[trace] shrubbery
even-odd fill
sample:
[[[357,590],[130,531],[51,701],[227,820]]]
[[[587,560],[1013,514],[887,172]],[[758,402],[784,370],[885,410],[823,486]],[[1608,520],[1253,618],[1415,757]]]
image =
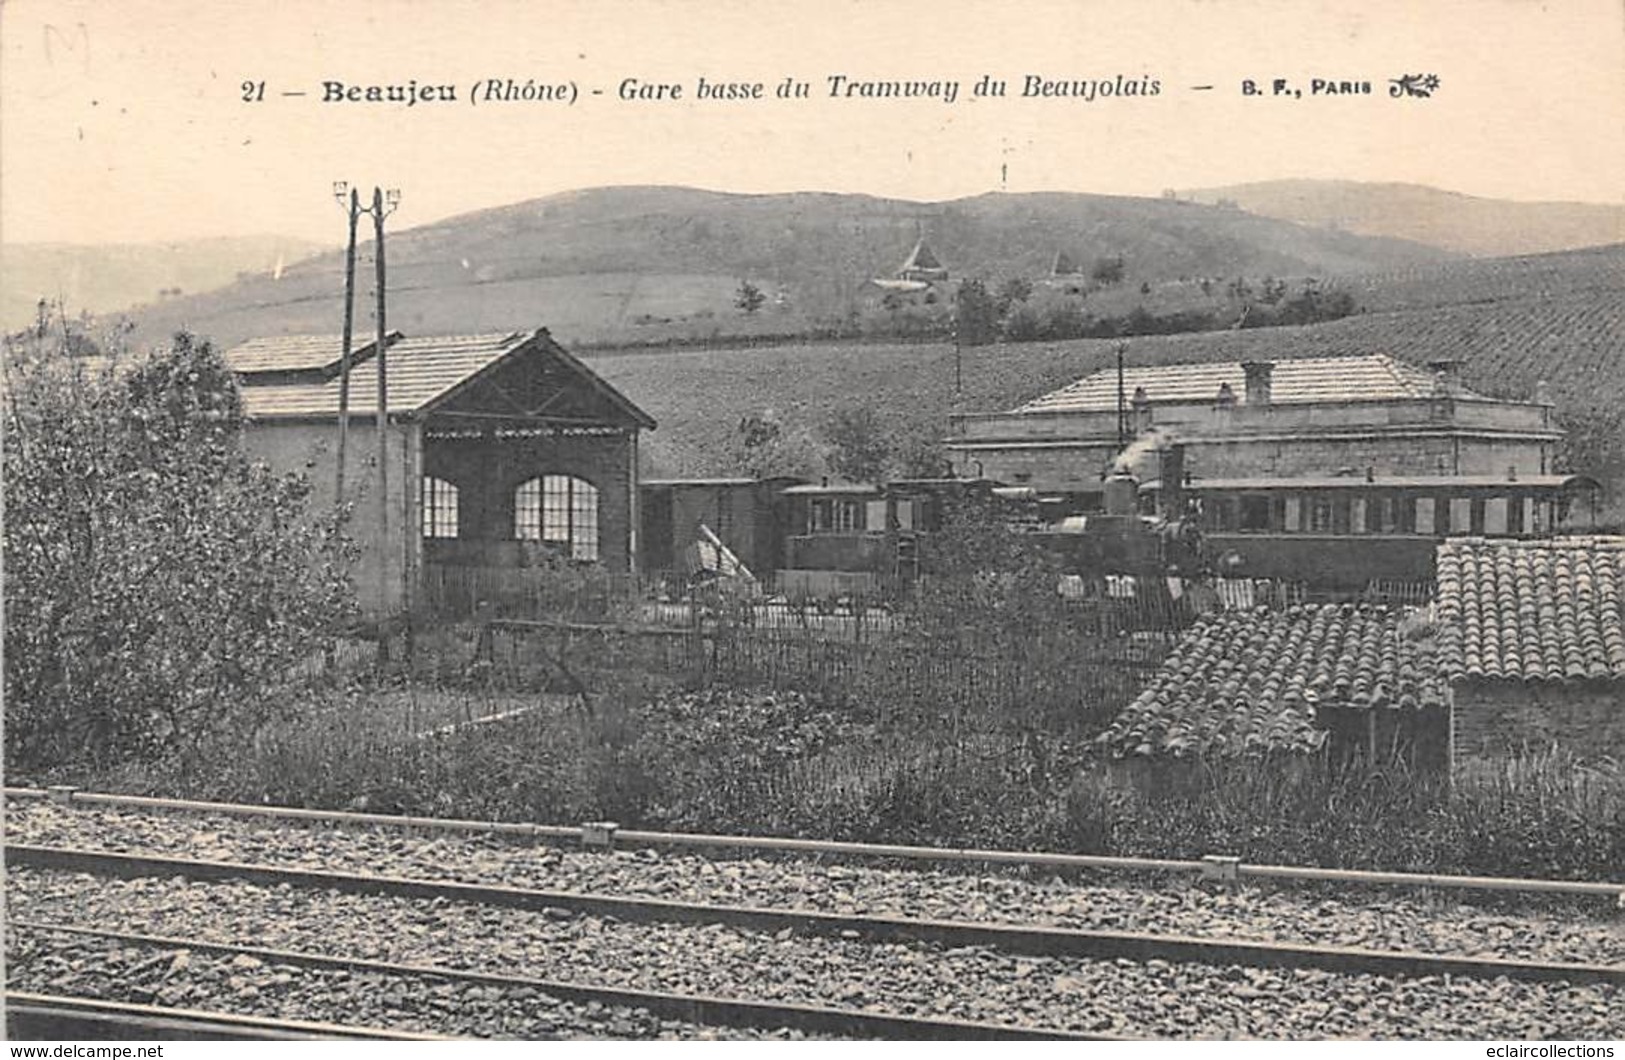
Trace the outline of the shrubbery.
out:
[[[623,694],[596,696],[590,712],[544,710],[427,739],[369,725],[358,705],[376,690],[334,693],[296,725],[276,726],[251,746],[218,742],[202,770],[169,765],[75,779],[97,787],[238,801],[566,824],[613,818],[628,827],[1182,858],[1225,852],[1252,862],[1441,873],[1611,879],[1625,860],[1625,778],[1616,767],[1588,769],[1553,756],[1527,758],[1459,777],[1456,784],[1399,770],[1333,769],[1309,760],[1290,770],[1243,762],[1152,767],[1133,784],[1087,754],[1084,742],[1051,741],[1048,776],[1035,776],[1018,733],[966,736],[913,727],[901,732],[858,704],[768,690],[653,693],[628,687]]]
[[[5,753],[8,768],[37,769],[78,762],[101,764],[169,755],[225,728],[266,720],[274,711],[269,693],[287,671],[320,648],[350,613],[347,555],[336,512],[322,521],[307,518],[308,481],[251,463],[238,444],[243,415],[235,384],[217,352],[184,336],[149,358],[74,357],[75,344],[43,328],[7,339],[5,350]]]

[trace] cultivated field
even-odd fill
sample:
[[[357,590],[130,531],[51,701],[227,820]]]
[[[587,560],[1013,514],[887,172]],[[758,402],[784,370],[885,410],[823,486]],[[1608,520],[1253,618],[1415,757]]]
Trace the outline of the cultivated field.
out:
[[[1539,379],[1547,380],[1560,409],[1610,400],[1625,402],[1625,250],[1624,246],[1544,257],[1434,267],[1337,281],[1354,291],[1367,312],[1320,325],[1143,337],[1128,340],[1129,363],[1343,356],[1383,351],[1417,364],[1441,357],[1460,358],[1468,386],[1492,395],[1528,397]],[[941,431],[950,412],[1004,410],[1113,362],[1115,339],[968,347],[959,353],[965,391],[957,403],[954,396],[955,350],[950,344],[803,344],[750,349],[597,354],[591,365],[656,417],[660,425],[646,445],[660,475],[724,472],[722,440],[741,416],[771,407],[789,422],[815,426],[840,404],[868,404],[884,411],[887,421],[926,431]]]

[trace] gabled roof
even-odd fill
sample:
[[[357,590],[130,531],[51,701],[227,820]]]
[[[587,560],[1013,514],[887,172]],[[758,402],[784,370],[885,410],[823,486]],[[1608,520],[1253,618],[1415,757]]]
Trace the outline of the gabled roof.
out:
[[[495,366],[527,352],[541,352],[554,358],[593,390],[607,399],[629,419],[647,429],[655,425],[650,417],[553,340],[544,328],[533,332],[398,338],[387,346],[386,369],[389,408],[392,414],[425,413]],[[252,369],[240,377],[245,414],[251,419],[310,419],[337,415],[340,381],[335,374],[285,382],[279,373],[268,376],[277,381],[256,383]],[[331,350],[331,363],[336,364],[339,341],[337,336],[294,336],[271,340],[252,340],[226,353],[227,364],[267,365],[261,372],[280,373],[299,370],[288,367],[292,362],[325,363]],[[351,367],[348,409],[353,416],[371,417],[377,410],[378,359],[371,357]]]
[[[1081,275],[1082,271],[1078,263],[1064,250],[1057,250],[1051,272],[1052,277],[1069,277]]]
[[[1271,404],[1292,404],[1427,397],[1436,391],[1433,374],[1384,354],[1351,357],[1289,359],[1274,362],[1271,380]],[[1213,403],[1222,384],[1229,384],[1238,405],[1246,404],[1245,372],[1240,362],[1209,362],[1127,367],[1124,372],[1124,395],[1133,395],[1141,386],[1152,403]],[[1117,369],[1109,367],[1020,406],[1015,412],[1116,411],[1118,398]],[[1479,396],[1462,390],[1461,397]]]
[[[1438,613],[1443,647],[1442,663],[1451,679],[1477,678],[1547,682],[1573,680],[1625,681],[1625,616],[1621,609],[1625,591],[1625,537],[1602,537],[1546,540],[1452,539],[1440,544],[1437,554]]]
[[[904,273],[916,270],[944,270],[944,267],[922,238],[916,244],[900,271]]]
[[[1318,711],[1330,709],[1411,709],[1442,706],[1446,696],[1434,657],[1434,640],[1408,611],[1377,605],[1328,604],[1222,613],[1208,617],[1187,631],[1146,689],[1115,720],[1098,741],[1115,755],[1204,755],[1220,757],[1315,750],[1324,744],[1328,731],[1313,724]]]

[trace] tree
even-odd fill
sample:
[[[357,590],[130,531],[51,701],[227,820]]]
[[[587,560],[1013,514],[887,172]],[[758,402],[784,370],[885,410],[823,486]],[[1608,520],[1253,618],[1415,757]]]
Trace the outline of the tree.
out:
[[[1557,447],[1556,467],[1563,472],[1588,475],[1606,484],[1604,521],[1618,523],[1625,518],[1625,409],[1607,397],[1591,395],[1566,400],[1557,411],[1557,423],[1565,432]]]
[[[981,279],[967,279],[958,286],[955,299],[955,315],[957,334],[961,343],[968,346],[985,345],[995,341],[999,333],[999,313],[997,303]]]
[[[1097,260],[1091,273],[1091,278],[1096,282],[1104,286],[1111,286],[1121,282],[1124,278],[1126,270],[1125,260],[1120,254],[1116,256]]]
[[[892,455],[892,442],[880,418],[870,405],[840,407],[825,424],[822,433],[829,447],[826,459],[831,472],[841,478],[854,482],[878,482],[884,480]]]
[[[814,440],[803,430],[788,428],[773,410],[767,409],[741,418],[724,443],[724,453],[730,470],[754,478],[791,477],[812,477],[823,465],[823,455]]]
[[[326,644],[354,612],[339,513],[315,517],[305,508],[311,486],[301,475],[278,475],[248,459],[241,446],[242,408],[232,376],[211,346],[180,335],[169,348],[145,357],[67,358],[62,335],[23,334],[5,341],[4,465],[5,677],[6,764],[26,768],[101,766],[193,749],[208,735],[261,725],[279,709],[276,691],[289,669]]]
[[[997,312],[1001,318],[1006,317],[1014,307],[1027,302],[1034,290],[1032,282],[1024,277],[1013,277],[1008,279],[1000,286],[996,300]]]
[[[736,293],[735,306],[749,315],[758,311],[766,301],[766,296],[758,287],[747,280],[742,280]]]

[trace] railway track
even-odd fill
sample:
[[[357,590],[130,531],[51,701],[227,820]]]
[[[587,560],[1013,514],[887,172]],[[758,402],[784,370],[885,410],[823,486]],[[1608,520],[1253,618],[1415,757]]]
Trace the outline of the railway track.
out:
[[[787,1029],[813,1035],[865,1039],[957,1040],[1119,1040],[1114,1037],[962,1020],[924,1018],[808,1004],[785,1004],[651,990],[633,990],[493,972],[379,960],[145,934],[85,926],[13,920],[7,930],[30,937],[55,936],[99,941],[138,951],[204,953],[247,959],[264,965],[386,977],[417,984],[433,982],[521,991],[559,1001],[642,1011],[661,1019],[697,1026],[769,1031]],[[252,1017],[222,1017],[221,1029],[232,1029],[226,1021],[241,1021],[252,1030],[258,1022],[268,1023],[266,1037],[277,1036],[278,1023],[287,1023],[292,1037],[302,1025],[294,1021],[259,1021]],[[100,1005],[130,1009],[139,1017],[147,1006],[82,1001],[93,1019]],[[318,1032],[313,1036],[366,1037],[374,1032],[355,1028],[340,1028],[342,1035]],[[406,1038],[427,1036],[398,1034]]]
[[[550,843],[745,852],[896,861],[930,864],[963,864],[1060,871],[1098,871],[1132,874],[1184,874],[1237,882],[1252,879],[1282,882],[1563,896],[1614,900],[1625,908],[1625,882],[1493,877],[1343,869],[1250,863],[1234,857],[1214,856],[1199,860],[1088,855],[987,849],[927,847],[776,837],[642,831],[597,823],[570,826],[310,809],[283,806],[224,803],[88,792],[66,785],[48,789],[7,787],[0,790],[5,799],[24,804],[50,802],[69,807],[184,814],[215,814],[246,821],[367,828],[475,836],[498,836],[521,841]]]
[[[923,942],[951,948],[982,947],[1028,956],[1184,962],[1418,978],[1444,976],[1625,986],[1625,965],[1462,956],[1173,935],[887,916],[838,914],[806,909],[729,905],[455,882],[70,848],[7,844],[5,850],[8,867],[53,870],[119,878],[176,877],[199,881],[239,881],[257,885],[452,902],[535,911],[555,910],[638,923],[714,924],[770,934],[782,933],[860,938],[874,942]]]
[[[1625,967],[1612,918],[1579,903],[1616,894],[1619,884],[1446,878],[1443,885],[1568,895],[1568,914],[1496,914],[1371,895],[1347,904],[1281,889],[1149,884],[1147,873],[1213,872],[1213,864],[708,836],[648,836],[605,829],[418,819],[42,792],[18,798],[7,821],[11,883],[8,947],[60,971],[71,956],[97,968],[92,989],[62,987],[47,974],[12,982],[17,988],[216,1008],[209,994],[131,990],[119,970],[187,951],[206,964],[240,959],[296,976],[255,1003],[220,1007],[469,1037],[797,1037],[948,1039],[1339,1036],[1619,1037]],[[433,1013],[329,1006],[364,977],[398,997],[423,993],[426,982],[447,1002]],[[1137,878],[1120,886],[1071,882],[1062,872],[1119,869]],[[749,861],[657,852],[661,845],[768,854]],[[934,870],[850,867],[850,858],[938,863]],[[1429,887],[1434,878],[1380,873],[1374,883]],[[1338,884],[1340,873],[1291,868],[1287,878]],[[978,875],[941,866],[975,860],[996,868]],[[1048,882],[995,867],[1055,872]],[[1232,858],[1217,878],[1239,883]],[[299,998],[285,992],[321,980]]]
[[[438,1036],[377,1028],[294,1020],[9,990],[4,993],[7,1037],[11,1040],[222,1040],[245,1041],[334,1040],[423,1041],[444,1040]]]

